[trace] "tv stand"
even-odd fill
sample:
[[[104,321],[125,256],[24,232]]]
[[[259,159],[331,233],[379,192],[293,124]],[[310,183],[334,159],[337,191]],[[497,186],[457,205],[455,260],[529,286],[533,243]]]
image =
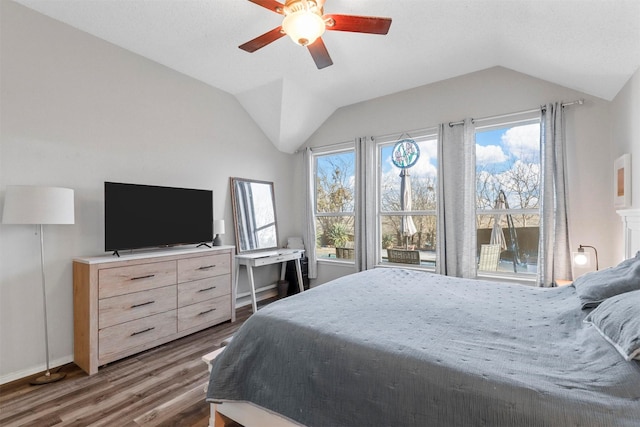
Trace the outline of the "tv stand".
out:
[[[201,243],[196,246],[198,248],[204,246],[208,248],[212,248],[211,247],[208,243],[204,242]]]
[[[116,256],[116,257],[120,258],[120,255],[118,251],[117,250],[113,252],[112,256]]]

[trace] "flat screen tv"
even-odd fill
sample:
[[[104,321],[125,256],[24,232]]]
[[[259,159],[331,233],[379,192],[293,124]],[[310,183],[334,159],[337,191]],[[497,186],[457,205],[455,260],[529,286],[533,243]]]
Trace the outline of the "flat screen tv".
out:
[[[211,242],[213,238],[213,194],[211,190],[192,189],[108,182],[104,183],[105,223],[105,251],[116,251],[134,249],[171,246]]]

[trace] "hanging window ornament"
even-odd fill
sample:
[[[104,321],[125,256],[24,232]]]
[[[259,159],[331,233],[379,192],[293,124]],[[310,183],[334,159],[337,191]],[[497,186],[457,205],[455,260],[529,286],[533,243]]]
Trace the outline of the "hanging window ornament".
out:
[[[413,139],[403,139],[396,143],[393,149],[392,156],[392,160],[395,166],[401,168],[409,168],[415,165],[420,155],[419,145]]]

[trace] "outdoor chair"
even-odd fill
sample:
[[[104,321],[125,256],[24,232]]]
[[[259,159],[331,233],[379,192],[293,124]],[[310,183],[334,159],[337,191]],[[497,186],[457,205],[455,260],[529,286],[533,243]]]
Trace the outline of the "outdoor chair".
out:
[[[482,244],[481,247],[479,260],[478,269],[482,271],[497,271],[500,259],[500,254],[501,248],[499,244]]]

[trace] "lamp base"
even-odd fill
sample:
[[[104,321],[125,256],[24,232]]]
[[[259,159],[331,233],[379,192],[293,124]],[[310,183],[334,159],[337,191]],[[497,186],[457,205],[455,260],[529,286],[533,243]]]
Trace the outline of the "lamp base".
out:
[[[218,234],[217,233],[212,243],[213,246],[220,246],[222,245],[222,241]]]
[[[54,373],[52,374],[48,372],[46,374],[38,377],[33,380],[29,381],[31,385],[42,385],[51,383],[59,381],[65,378],[66,374],[64,373]]]

